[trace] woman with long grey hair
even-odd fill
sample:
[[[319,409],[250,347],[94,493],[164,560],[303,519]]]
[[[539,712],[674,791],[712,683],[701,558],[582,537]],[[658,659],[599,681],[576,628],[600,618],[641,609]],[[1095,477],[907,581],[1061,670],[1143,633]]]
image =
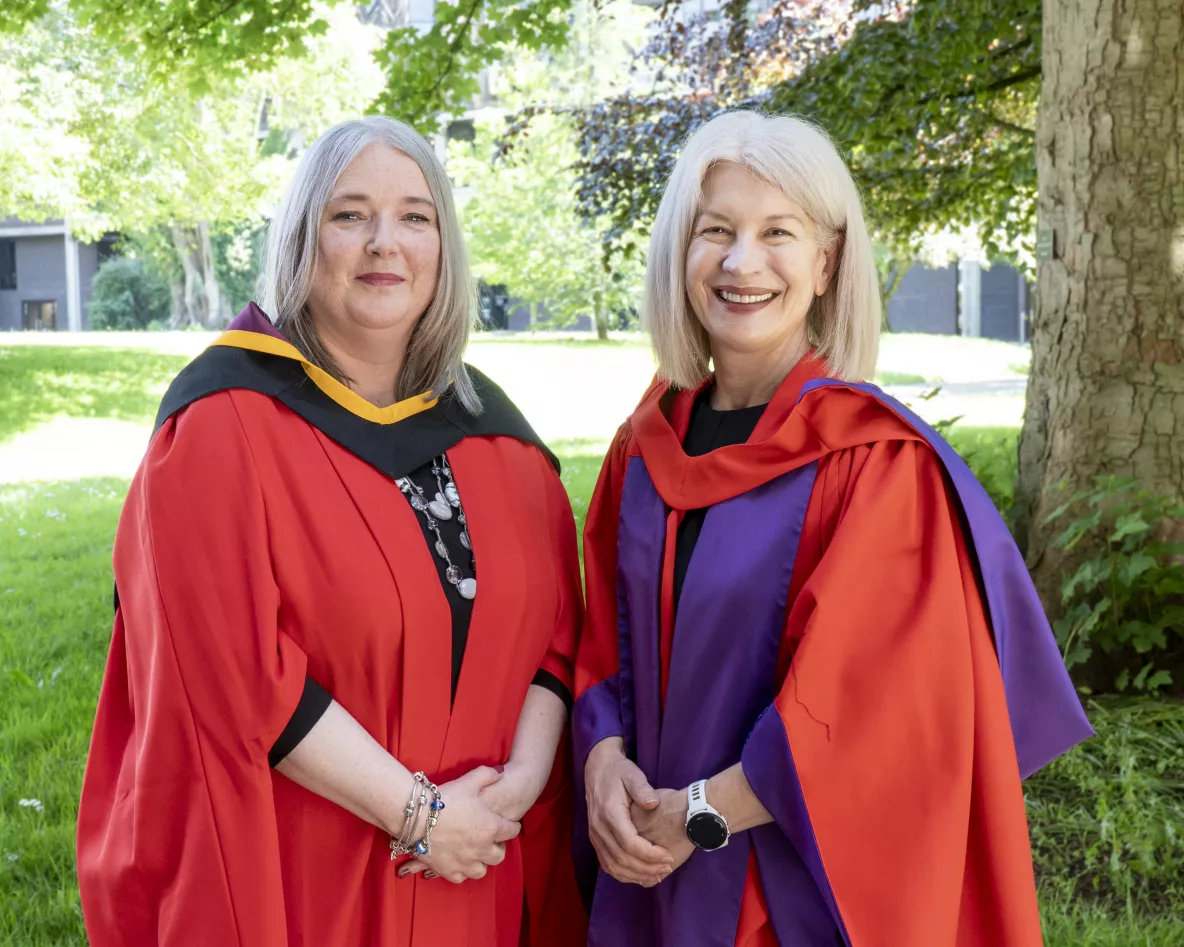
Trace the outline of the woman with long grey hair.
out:
[[[576,671],[575,766],[586,781],[586,845],[578,854],[591,904],[590,947],[837,947],[1037,946],[1041,936],[1020,780],[1090,733],[1023,562],[999,515],[964,463],[932,429],[873,385],[880,316],[878,282],[858,191],[826,133],[801,119],[736,111],[711,120],[688,141],[662,198],[648,256],[644,312],[657,356],[660,376],[613,442],[589,511],[585,536],[588,613]]]
[[[558,749],[567,714],[581,605],[573,517],[552,456],[500,389],[461,361],[476,301],[447,178],[427,142],[401,122],[372,117],[335,126],[310,147],[271,226],[261,296],[169,387],[145,458],[131,486],[114,545],[117,614],[79,810],[78,877],[91,945],[160,944],[489,947],[582,943],[583,923],[570,857],[570,779]]]

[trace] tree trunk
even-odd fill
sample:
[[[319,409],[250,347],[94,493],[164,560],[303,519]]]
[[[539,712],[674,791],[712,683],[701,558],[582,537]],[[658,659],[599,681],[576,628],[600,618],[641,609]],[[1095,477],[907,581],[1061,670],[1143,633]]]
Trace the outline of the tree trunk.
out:
[[[1152,492],[1184,497],[1184,109],[1184,24],[1179,0],[1045,0],[1043,20],[1043,76],[1036,147],[1039,190],[1039,227],[1053,233],[1052,256],[1039,262],[1036,305],[1031,328],[1032,366],[1021,438],[1015,515],[1017,535],[1047,607],[1057,613],[1061,575],[1070,564],[1049,542],[1065,524],[1044,525],[1043,519],[1066,498],[1056,485],[1087,486],[1099,474],[1131,476]]]
[[[185,226],[174,224],[172,230],[173,242],[182,266],[182,283],[172,285],[173,303],[172,328],[181,328],[192,325],[204,328],[219,328],[227,324],[230,318],[229,304],[222,292],[216,276],[213,250],[207,222],[200,222],[195,225]]]
[[[598,340],[607,340],[609,337],[609,330],[610,314],[607,309],[602,300],[602,294],[596,292],[594,301],[593,320]]]

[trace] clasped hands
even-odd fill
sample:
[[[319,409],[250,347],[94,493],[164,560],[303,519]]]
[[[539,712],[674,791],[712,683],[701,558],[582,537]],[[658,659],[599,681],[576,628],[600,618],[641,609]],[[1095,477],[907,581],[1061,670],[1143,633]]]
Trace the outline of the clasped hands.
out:
[[[502,768],[480,766],[439,788],[446,807],[431,838],[432,855],[417,857],[401,866],[398,873],[401,878],[423,872],[426,878],[442,878],[456,884],[484,877],[490,867],[500,864],[505,858],[505,843],[520,833],[522,819],[543,790],[548,774],[533,772],[531,767],[511,761]]]
[[[686,861],[695,849],[686,835],[685,826],[688,803],[685,790],[652,789],[642,771],[626,756],[621,738],[609,738],[596,745],[589,754],[585,767],[586,789],[590,838],[602,868],[616,880],[651,887],[661,882]]]

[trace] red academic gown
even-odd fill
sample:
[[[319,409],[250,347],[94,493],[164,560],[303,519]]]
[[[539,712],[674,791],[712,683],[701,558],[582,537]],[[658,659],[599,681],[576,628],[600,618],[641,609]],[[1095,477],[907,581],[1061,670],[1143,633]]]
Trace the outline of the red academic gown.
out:
[[[748,443],[690,458],[681,449],[695,395],[655,384],[619,432],[606,459],[589,511],[584,538],[587,612],[576,671],[577,698],[618,668],[617,518],[629,459],[640,457],[669,511],[661,599],[661,660],[663,701],[673,648],[674,539],[682,511],[712,506],[806,463],[819,462],[792,573],[774,700],[789,742],[823,867],[852,947],[1037,947],[1041,936],[1023,797],[1001,672],[958,512],[933,450],[913,428],[862,391],[830,387],[798,397],[807,381],[828,375],[825,364],[807,357],[775,394]],[[779,893],[764,889],[755,858],[750,858],[734,943],[748,947],[777,945],[767,906]]]
[[[113,551],[118,607],[81,799],[78,833],[78,873],[87,932],[94,946],[165,944],[345,947],[507,947],[582,944],[584,925],[569,858],[570,782],[562,752],[548,786],[502,863],[481,880],[462,883],[397,877],[386,834],[270,769],[266,756],[299,702],[307,675],[325,688],[394,758],[442,784],[476,767],[506,762],[527,689],[539,668],[569,684],[582,608],[573,520],[566,494],[547,456],[527,438],[486,433],[509,411],[528,430],[498,389],[482,380],[489,423],[419,399],[377,410],[310,367],[257,316],[249,313],[178,379],[123,509]],[[415,514],[392,480],[393,465],[418,466],[449,439],[448,454],[469,523],[480,583],[454,703],[451,707],[450,610]]]

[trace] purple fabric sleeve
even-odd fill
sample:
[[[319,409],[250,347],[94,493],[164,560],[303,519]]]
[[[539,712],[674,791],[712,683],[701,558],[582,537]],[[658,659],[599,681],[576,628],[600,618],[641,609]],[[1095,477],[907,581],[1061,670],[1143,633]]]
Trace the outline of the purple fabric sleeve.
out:
[[[743,749],[741,761],[743,771],[754,793],[773,817],[778,827],[795,849],[821,896],[820,908],[825,907],[826,917],[815,916],[820,912],[796,912],[802,915],[793,922],[794,927],[816,933],[801,942],[812,944],[823,942],[815,938],[836,927],[841,932],[844,944],[850,945],[835,898],[825,871],[804,798],[783,721],[775,706],[770,706],[759,718]],[[787,906],[775,904],[775,894],[766,886],[766,897],[775,922]],[[775,925],[779,933],[788,926]],[[758,842],[758,860],[762,853]]]
[[[613,675],[587,690],[575,703],[572,714],[573,754],[578,773],[582,774],[589,752],[598,743],[609,737],[625,735],[621,717],[619,675]]]

